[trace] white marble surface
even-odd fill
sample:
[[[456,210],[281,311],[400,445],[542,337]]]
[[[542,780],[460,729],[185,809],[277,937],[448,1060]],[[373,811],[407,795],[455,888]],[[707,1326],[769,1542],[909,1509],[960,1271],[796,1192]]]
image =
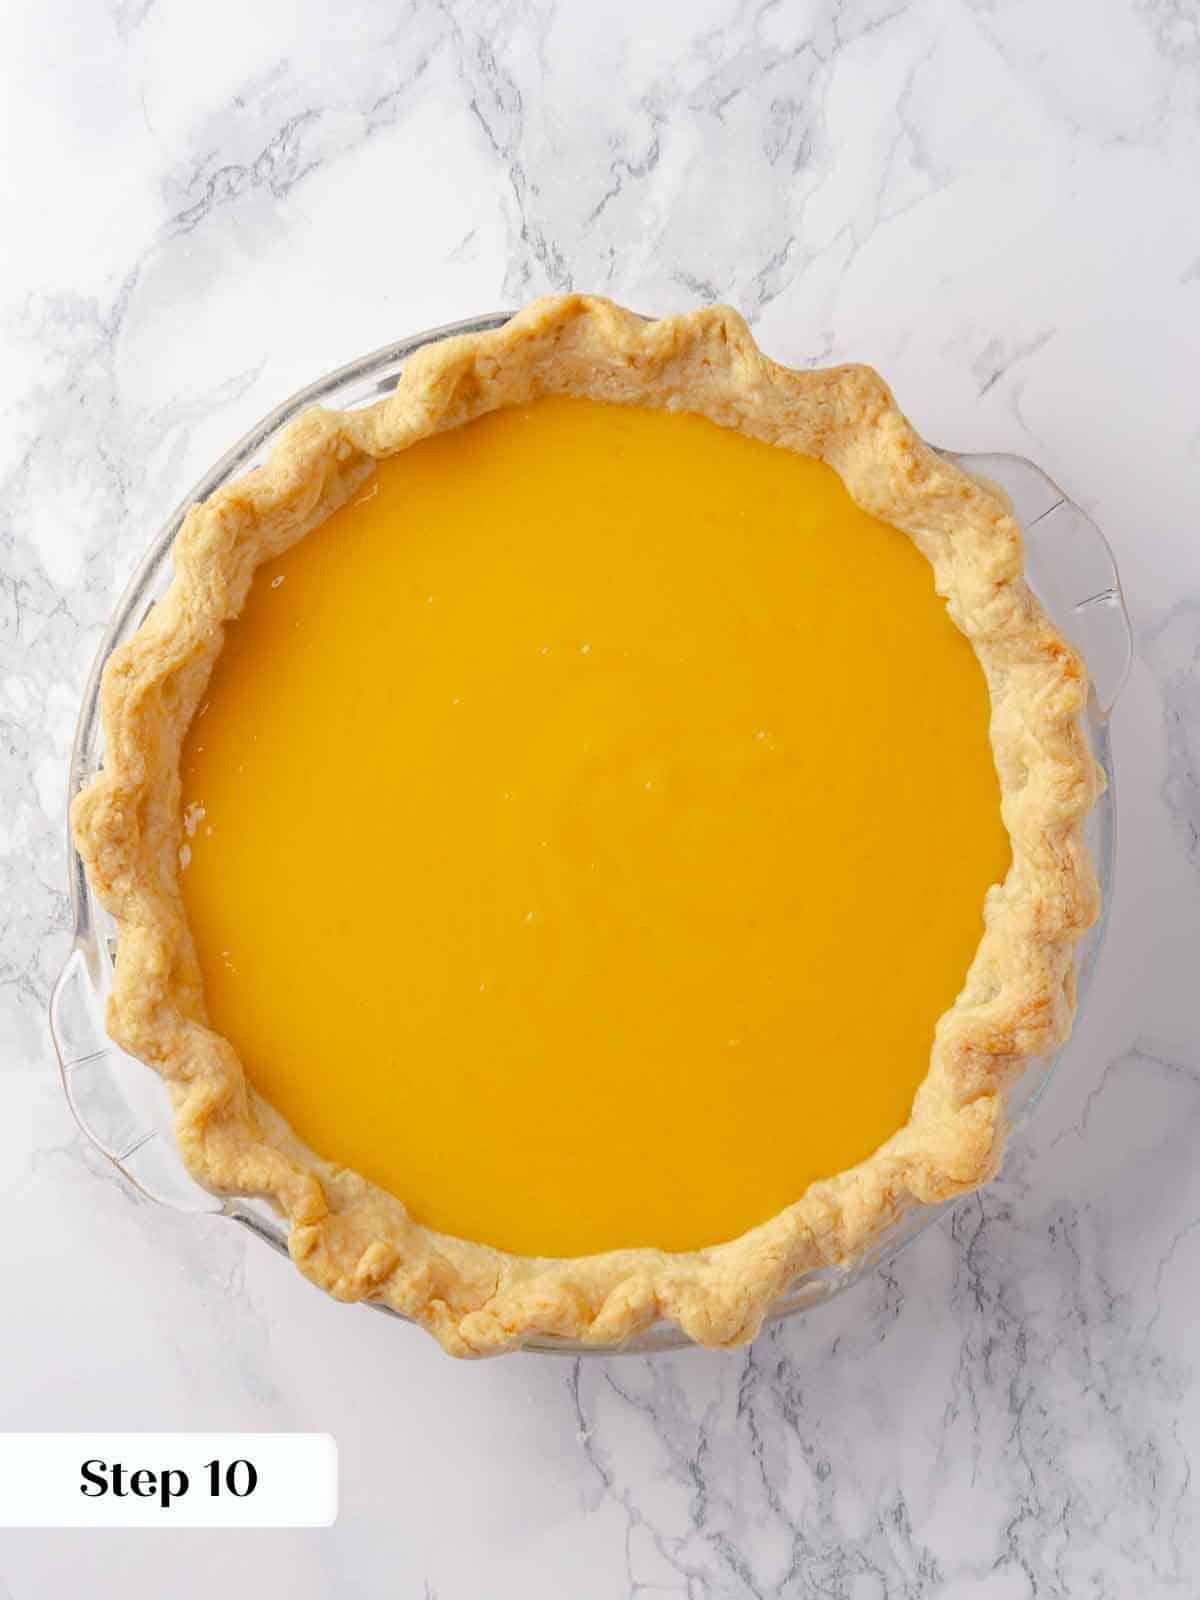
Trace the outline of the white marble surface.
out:
[[[0,1428],[329,1428],[341,1442],[343,1514],[331,1532],[0,1535],[0,1600],[69,1594],[367,1596],[821,1596],[838,1599],[1190,1596],[1200,1592],[1200,1412],[1195,1331],[1200,1312],[1200,678],[1200,206],[1200,15],[1195,0],[861,0],[554,3],[114,0],[14,0],[0,9],[0,406],[0,1029],[5,1087],[0,1129]],[[1115,719],[1122,859],[1107,952],[1088,1014],[1036,1121],[999,1182],[852,1294],[735,1355],[454,1365],[413,1331],[326,1301],[232,1224],[183,1218],[136,1201],[85,1147],[67,1115],[46,1034],[46,996],[67,947],[63,825],[65,763],[83,677],[119,587],[163,516],[229,441],[300,382],[405,332],[568,286],[599,289],[652,313],[719,296],[744,310],[770,353],[793,363],[852,357],[876,362],[930,438],[1034,455],[1092,511],[1116,546],[1138,634],[1138,660]]]

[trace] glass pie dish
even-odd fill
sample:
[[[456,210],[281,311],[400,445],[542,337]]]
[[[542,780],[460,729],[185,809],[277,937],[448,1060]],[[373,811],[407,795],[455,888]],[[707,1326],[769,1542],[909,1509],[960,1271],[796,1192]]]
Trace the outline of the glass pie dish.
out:
[[[75,940],[51,999],[51,1025],[69,1104],[84,1134],[147,1197],[180,1210],[224,1215],[286,1251],[286,1227],[266,1201],[216,1195],[192,1181],[176,1149],[168,1091],[156,1073],[112,1044],[104,1030],[104,1007],[112,982],[116,929],[87,882],[81,858],[69,845]],[[1092,747],[1108,778],[1109,788],[1088,820],[1088,842],[1098,866],[1105,906],[1110,893],[1115,843],[1115,801],[1107,719],[1129,666],[1131,637],[1111,552],[1095,525],[1034,464],[1015,456],[943,452],[949,460],[1006,493],[1026,533],[1028,579],[1062,632],[1080,648],[1088,663],[1092,686],[1087,716]],[[260,423],[213,468],[166,524],[135,574],[102,641],[84,697],[70,768],[71,797],[100,768],[104,754],[99,709],[100,674],[108,655],[134,633],[171,581],[173,542],[188,509],[264,460],[280,431],[297,413],[316,404],[343,410],[371,404],[392,391],[408,358],[421,346],[457,334],[482,332],[504,325],[509,313],[498,313],[426,332],[357,361],[295,395]],[[848,1268],[808,1270],[796,1279],[771,1310],[774,1318],[797,1313],[840,1292],[917,1235],[943,1207],[911,1209]],[[1016,1127],[1028,1116],[1061,1051],[1032,1063],[1009,1095],[1010,1118]],[[643,1353],[686,1345],[686,1336],[665,1323],[641,1332],[618,1348]],[[1078,948],[1078,998],[1082,1005],[1103,934],[1103,917]],[[600,1351],[607,1347],[544,1338],[526,1347],[543,1351]]]

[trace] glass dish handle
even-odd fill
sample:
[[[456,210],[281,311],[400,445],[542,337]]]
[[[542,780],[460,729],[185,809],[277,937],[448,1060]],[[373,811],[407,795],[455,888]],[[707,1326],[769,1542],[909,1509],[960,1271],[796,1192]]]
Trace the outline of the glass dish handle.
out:
[[[100,964],[107,958],[99,944],[82,929],[50,996],[49,1020],[69,1107],[84,1136],[140,1191],[150,1199],[187,1212],[219,1212],[225,1209],[220,1200],[196,1184],[186,1170],[172,1138],[173,1116],[167,1089],[157,1075],[118,1047],[105,1033]]]
[[[1039,468],[1026,458],[1009,454],[940,452],[944,457],[990,487],[998,487],[1011,503],[1024,532],[1028,581],[1052,617],[1085,658],[1091,682],[1093,714],[1107,718],[1128,676],[1132,659],[1132,632],[1112,551],[1098,526]]]

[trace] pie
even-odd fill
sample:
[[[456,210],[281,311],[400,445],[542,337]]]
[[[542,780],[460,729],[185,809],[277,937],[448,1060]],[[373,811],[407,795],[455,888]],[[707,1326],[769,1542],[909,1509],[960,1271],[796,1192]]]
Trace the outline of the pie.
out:
[[[664,1319],[707,1346],[749,1339],[780,1294],[808,1269],[851,1264],[908,1208],[962,1194],[994,1173],[1004,1141],[1006,1092],[1028,1063],[1067,1036],[1074,1006],[1073,945],[1097,915],[1099,893],[1080,827],[1102,784],[1081,728],[1087,674],[1023,583],[1021,535],[1007,502],[926,447],[869,368],[792,371],[767,360],[736,313],[717,307],[650,322],[595,297],[536,300],[498,330],[428,344],[410,359],[393,394],[361,411],[309,411],[285,428],[267,462],[190,510],[176,542],[173,584],[103,672],[105,766],[73,803],[73,832],[94,886],[118,924],[109,1032],[169,1083],[188,1168],[214,1191],[267,1196],[287,1221],[292,1259],[337,1298],[378,1300],[425,1325],[453,1355],[488,1355],[549,1337],[610,1345]]]

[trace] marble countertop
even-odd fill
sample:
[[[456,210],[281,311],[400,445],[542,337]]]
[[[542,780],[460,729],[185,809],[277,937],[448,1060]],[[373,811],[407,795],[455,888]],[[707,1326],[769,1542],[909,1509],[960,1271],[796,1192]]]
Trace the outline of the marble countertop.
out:
[[[1200,15],[1193,0],[834,0],[572,5],[565,0],[264,0],[256,5],[155,0],[23,0],[0,9],[0,215],[0,1038],[3,1044],[0,1429],[325,1429],[341,1444],[342,1516],[328,1532],[0,1535],[0,1600],[64,1594],[366,1596],[822,1596],[836,1599],[1191,1596],[1200,1591],[1200,1524],[1191,1468],[1200,1451],[1195,1329],[1200,1318],[1200,678],[1200,206]],[[996,1182],[848,1295],[735,1354],[454,1364],[414,1331],[325,1300],[233,1224],[172,1214],[135,1198],[81,1140],[67,1114],[46,1032],[47,993],[68,946],[63,813],[67,755],[83,680],[105,619],[135,560],[171,507],[232,439],[302,381],[407,332],[570,286],[598,290],[652,313],[720,297],[743,310],[768,352],[792,364],[853,358],[878,364],[925,435],[956,447],[1030,454],[1093,513],[1116,549],[1138,638],[1135,666],[1114,718],[1121,856],[1108,943],[1088,1009],[1035,1121]]]

